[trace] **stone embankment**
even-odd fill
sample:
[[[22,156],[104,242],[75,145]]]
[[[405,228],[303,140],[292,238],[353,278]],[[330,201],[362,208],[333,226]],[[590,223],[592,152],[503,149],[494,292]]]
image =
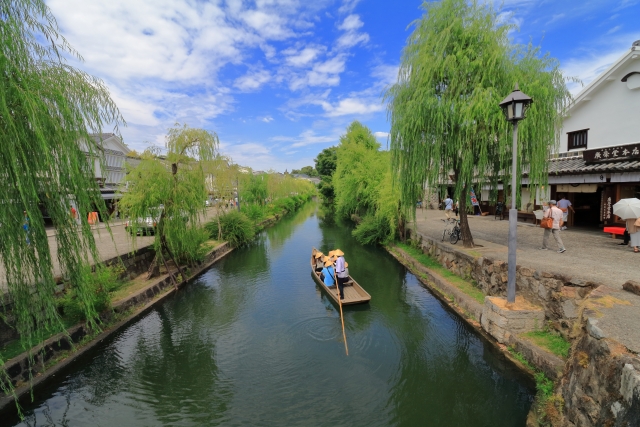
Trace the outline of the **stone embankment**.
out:
[[[79,324],[67,330],[67,333],[61,333],[51,337],[40,345],[7,361],[4,366],[5,371],[15,390],[15,395],[20,399],[28,395],[31,387],[37,387],[73,362],[84,353],[117,330],[135,320],[226,255],[233,250],[226,242],[209,251],[202,262],[192,268],[188,278],[175,287],[168,272],[152,280],[140,290],[113,304],[113,311],[104,314],[101,319],[107,323],[114,318],[120,318],[117,322],[112,324],[88,343],[82,344],[83,340],[91,334],[85,324]],[[141,253],[130,255],[124,262],[127,267],[123,274],[134,278],[147,269],[154,256],[153,250],[149,248]],[[15,401],[13,396],[0,397],[0,412]],[[118,260],[108,260],[106,264],[113,264]],[[77,350],[69,354],[73,348]]]
[[[620,288],[616,289],[598,282],[528,267],[526,260],[519,259],[516,282],[518,299],[513,307],[506,306],[507,263],[498,256],[490,256],[504,250],[494,243],[481,241],[482,247],[468,249],[442,242],[422,233],[417,233],[422,250],[451,272],[474,283],[485,296],[484,305],[450,285],[441,277],[415,262],[407,254],[395,248],[395,256],[413,269],[419,270],[426,279],[425,283],[471,321],[477,329],[497,342],[511,347],[520,354],[531,364],[556,381],[556,392],[560,399],[563,412],[554,422],[556,426],[640,426],[640,327],[640,283],[630,281]],[[533,344],[521,336],[525,332],[546,327],[554,330],[571,342],[572,348],[566,361]]]

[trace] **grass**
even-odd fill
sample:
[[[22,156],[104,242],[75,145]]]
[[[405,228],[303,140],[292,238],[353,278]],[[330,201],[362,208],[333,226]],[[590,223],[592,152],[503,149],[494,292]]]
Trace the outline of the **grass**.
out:
[[[525,333],[522,335],[538,346],[546,349],[556,355],[566,359],[568,356],[571,344],[561,336],[551,331],[539,330],[541,331],[534,331]]]
[[[464,293],[483,305],[485,296],[482,291],[471,283],[461,278],[444,267],[437,261],[431,257],[425,254],[420,250],[408,245],[401,243],[396,243],[396,245],[410,255],[421,264],[431,270],[437,273],[459,289]]]

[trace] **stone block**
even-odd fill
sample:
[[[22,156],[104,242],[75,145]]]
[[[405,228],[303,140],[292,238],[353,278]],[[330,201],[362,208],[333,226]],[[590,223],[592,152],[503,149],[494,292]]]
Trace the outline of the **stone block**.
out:
[[[533,277],[534,273],[535,272],[531,269],[525,267],[521,267],[518,269],[520,274],[525,277]]]
[[[545,315],[543,310],[525,300],[521,297],[517,297],[515,304],[507,304],[506,299],[498,297],[492,297],[486,296],[481,322],[483,329],[492,336],[499,342],[503,344],[508,342],[509,334],[517,335],[539,329],[544,325]]]
[[[625,364],[622,370],[621,378],[620,393],[627,402],[627,403],[631,403],[634,396],[634,392],[636,393],[640,392],[640,375],[631,364]]]
[[[587,325],[586,327],[589,334],[591,336],[594,338],[599,339],[605,338],[605,335],[603,331],[597,326],[598,322],[598,320],[591,317],[590,316],[587,320]]]
[[[640,295],[640,282],[629,280],[623,284],[623,289],[629,292],[633,293],[637,295]]]

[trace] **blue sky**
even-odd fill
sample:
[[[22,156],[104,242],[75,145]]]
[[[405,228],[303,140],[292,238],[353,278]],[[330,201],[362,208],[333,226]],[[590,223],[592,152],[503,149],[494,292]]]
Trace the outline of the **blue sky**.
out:
[[[322,149],[338,143],[339,137],[352,120],[359,120],[371,128],[385,147],[389,126],[381,96],[385,87],[394,82],[402,49],[410,32],[409,24],[422,16],[421,0],[384,1],[380,0],[212,0],[46,0],[58,22],[63,36],[83,55],[84,61],[75,65],[104,80],[127,122],[121,131],[125,143],[140,152],[150,145],[163,145],[166,129],[179,122],[217,132],[221,142],[221,150],[237,163],[257,169],[282,171],[313,164],[313,159]],[[503,17],[518,24],[520,30],[512,34],[515,42],[524,43],[531,41],[560,60],[565,75],[578,77],[586,84],[624,53],[640,35],[640,0],[506,0],[501,3]],[[579,92],[580,86],[571,85],[572,92]]]

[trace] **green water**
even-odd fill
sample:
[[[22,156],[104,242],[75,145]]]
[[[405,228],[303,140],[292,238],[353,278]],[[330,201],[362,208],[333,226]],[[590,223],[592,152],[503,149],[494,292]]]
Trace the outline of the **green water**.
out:
[[[178,293],[72,364],[70,368],[36,394],[36,401],[25,409],[25,421],[3,419],[2,425],[55,426],[420,426],[523,426],[534,394],[529,384],[465,323],[447,309],[402,266],[381,249],[361,246],[350,236],[350,230],[317,212],[317,205],[311,204],[262,233],[254,245],[233,252]],[[312,280],[308,261],[312,245],[324,251],[338,247],[345,252],[351,273],[372,296],[370,305],[345,308],[345,324],[350,356],[345,355],[338,309]]]

